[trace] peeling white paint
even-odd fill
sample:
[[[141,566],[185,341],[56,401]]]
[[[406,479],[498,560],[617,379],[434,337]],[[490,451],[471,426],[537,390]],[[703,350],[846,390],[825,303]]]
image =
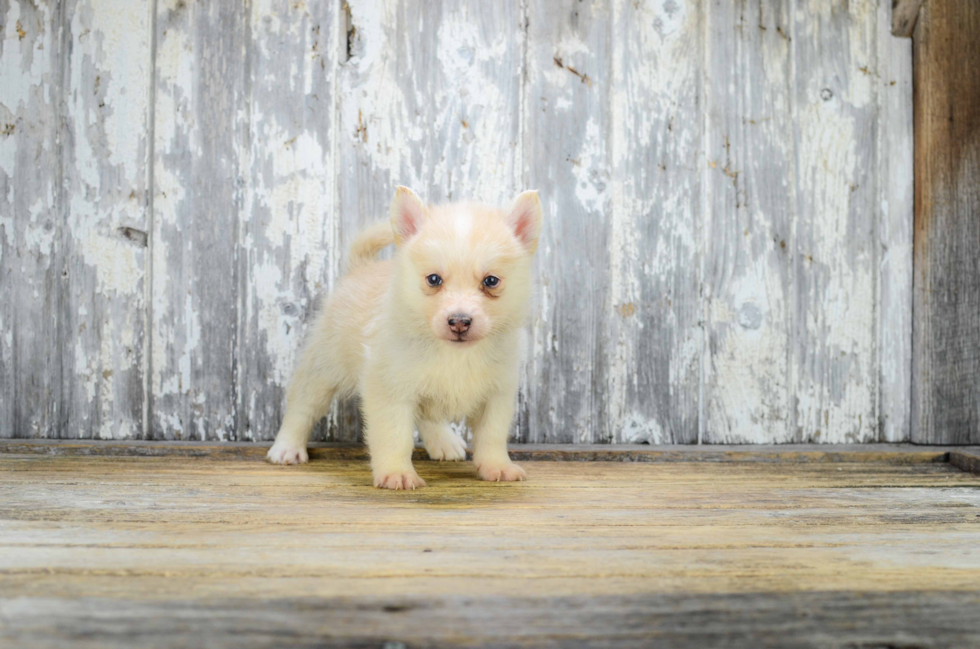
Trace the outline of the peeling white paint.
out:
[[[898,442],[909,440],[911,435],[911,398],[912,306],[911,290],[912,278],[914,203],[912,85],[912,39],[894,37],[891,33],[891,8],[888,3],[878,3],[878,63],[875,78],[879,111],[877,158],[881,213],[878,235],[879,251],[878,284],[878,333],[877,348],[880,371],[878,417],[881,441]]]
[[[222,27],[213,6],[167,0],[158,4],[157,61],[150,61],[151,2],[87,1],[70,15],[71,60],[60,79],[53,78],[50,55],[58,45],[51,5],[41,4],[42,33],[17,31],[28,5],[12,3],[2,21],[0,128],[57,104],[70,131],[65,206],[55,189],[27,194],[11,184],[24,146],[52,157],[51,141],[20,126],[0,137],[0,261],[7,265],[11,249],[37,256],[9,266],[24,275],[24,295],[44,299],[46,264],[66,248],[73,323],[85,327],[67,347],[82,422],[72,429],[101,437],[139,436],[142,425],[129,419],[128,384],[149,371],[158,435],[185,437],[267,436],[317,295],[337,281],[345,248],[361,225],[383,217],[393,183],[408,183],[431,201],[470,198],[504,205],[530,178],[547,185],[545,234],[538,252],[541,284],[533,314],[531,364],[524,380],[537,438],[666,443],[698,417],[696,392],[704,388],[704,415],[742,441],[869,441],[878,433],[877,402],[885,439],[904,439],[907,422],[900,403],[908,387],[907,309],[910,287],[911,139],[899,137],[910,95],[910,52],[884,38],[887,13],[870,0],[794,5],[782,36],[770,25],[757,37],[703,44],[724,7],[685,0],[582,2],[587,21],[550,5],[426,6],[410,12],[393,0],[350,2],[354,56],[345,61],[343,8],[259,0],[249,5],[248,80],[241,93],[222,95],[237,73],[202,77],[199,29]],[[218,214],[197,211],[200,194],[231,179],[241,200],[226,234],[236,257],[211,273],[242,273],[226,322],[212,322],[200,297],[213,280],[183,266],[191,254],[207,255],[213,242],[200,234]],[[784,135],[765,146],[722,153],[720,143],[731,127],[706,110],[706,87],[740,97],[737,129]],[[227,353],[236,360],[232,404],[214,391],[205,361],[215,346],[207,334],[231,322]],[[701,57],[731,44],[754,82],[715,74]],[[211,112],[224,115],[231,153],[217,164],[206,147]],[[145,206],[150,109],[154,116],[153,219],[149,250],[138,242],[150,225]],[[853,187],[873,161],[879,187],[865,215],[866,188]],[[789,216],[758,204],[758,195],[786,193]],[[0,318],[4,348],[18,344],[5,311]],[[869,114],[883,111],[878,143],[869,142]],[[744,242],[725,230],[735,219],[752,227]],[[717,253],[716,277],[699,276],[705,256]],[[239,409],[263,428],[236,431]],[[878,217],[880,242],[858,227]],[[153,333],[144,359],[141,339],[147,323]],[[52,97],[55,81],[67,83],[66,97]],[[771,7],[761,4],[760,21],[772,21]],[[724,230],[726,239],[716,250],[709,243]],[[730,137],[733,148],[752,139]]]
[[[36,254],[51,256],[55,237],[57,230],[54,216],[51,212],[51,206],[46,200],[39,197],[29,208],[30,219],[28,227],[24,231],[24,241],[28,249]]]
[[[98,282],[97,290],[104,295],[123,294],[140,295],[142,291],[143,265],[132,245],[122,241],[117,237],[110,237],[94,233],[77,240],[85,262],[96,269]]]
[[[822,383],[832,380],[829,374],[822,381],[811,374],[819,368],[805,370],[798,395],[797,424],[805,434],[820,442],[858,442],[873,439],[874,424],[871,420],[875,386],[871,366],[874,348],[875,286],[871,263],[872,247],[856,251],[858,256],[850,256],[847,249],[854,244],[848,229],[851,217],[850,200],[858,157],[854,121],[837,97],[825,99],[818,96],[800,111],[800,166],[808,172],[800,174],[800,191],[814,202],[809,235],[815,248],[804,252],[813,260],[808,263],[819,310],[809,306],[804,312],[807,341],[827,354],[825,362],[841,368],[833,373],[839,376],[845,365],[849,370],[837,387]]]
[[[150,63],[146,39],[150,32],[150,3],[130,0],[98,0],[90,3],[91,18],[89,24],[80,24],[87,12],[76,12],[73,33],[84,34],[86,29],[93,30],[86,37],[95,39],[98,43],[93,54],[95,68],[99,73],[91,91],[97,94],[104,91],[102,112],[106,115],[105,130],[109,154],[107,162],[112,166],[121,167],[127,179],[137,179],[143,171],[139,146],[144,139],[147,127],[146,90],[150,81]],[[81,84],[82,70],[77,62],[87,60],[77,56],[73,75],[76,81],[73,85],[82,92],[90,89]]]
[[[597,119],[589,118],[585,125],[583,141],[578,153],[577,164],[572,165],[572,173],[575,179],[575,195],[579,203],[590,213],[602,213],[606,211],[609,198],[608,194],[609,176],[607,169],[607,154],[605,141]]]
[[[620,443],[629,444],[646,443],[654,445],[666,443],[670,440],[664,433],[662,427],[656,419],[648,419],[637,413],[631,413],[623,418],[622,432],[619,437]]]
[[[787,356],[785,333],[789,325],[783,314],[784,301],[792,297],[785,294],[778,275],[769,268],[770,260],[761,255],[729,285],[727,294],[709,301],[709,317],[717,346],[712,351],[705,382],[719,388],[711,391],[707,406],[712,435],[719,439],[733,439],[765,443],[793,441],[794,432],[786,421],[791,408],[786,372]]]
[[[39,2],[36,6],[44,14],[40,20],[41,38],[34,40],[22,38],[18,31],[18,25],[22,29],[21,21],[27,21],[27,17],[22,15],[19,3],[13,2],[8,5],[8,10],[3,22],[4,29],[3,34],[4,44],[3,55],[0,59],[0,87],[4,88],[0,102],[14,114],[30,103],[32,93],[40,91],[47,92],[47,83],[54,80],[49,77],[49,60],[46,54],[53,48],[52,34],[49,28],[53,18],[52,13],[54,9],[49,3]],[[35,25],[28,25],[28,29],[34,29]]]

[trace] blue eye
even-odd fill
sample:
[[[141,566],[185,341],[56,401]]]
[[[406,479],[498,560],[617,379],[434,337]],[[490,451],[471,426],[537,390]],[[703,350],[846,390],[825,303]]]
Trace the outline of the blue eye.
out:
[[[434,287],[441,285],[443,280],[438,274],[431,274],[426,277],[426,280],[429,286]]]
[[[500,280],[496,277],[491,275],[486,277],[483,281],[483,285],[488,288],[494,288],[498,285]]]

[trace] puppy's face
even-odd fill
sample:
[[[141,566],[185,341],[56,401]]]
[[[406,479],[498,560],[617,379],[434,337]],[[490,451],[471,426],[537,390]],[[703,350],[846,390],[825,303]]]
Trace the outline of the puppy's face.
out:
[[[426,208],[410,189],[399,187],[392,205],[392,220],[397,244],[400,249],[397,297],[405,312],[406,326],[451,345],[468,346],[492,334],[521,326],[525,318],[531,283],[531,263],[541,226],[541,206],[536,192],[526,192],[518,196],[509,212],[471,204],[456,204]]]

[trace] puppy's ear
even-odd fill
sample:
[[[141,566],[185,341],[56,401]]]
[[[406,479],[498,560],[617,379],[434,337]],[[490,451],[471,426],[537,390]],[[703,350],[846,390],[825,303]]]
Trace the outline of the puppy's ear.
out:
[[[390,216],[395,237],[395,243],[399,247],[418,232],[428,215],[425,207],[417,195],[410,189],[404,186],[397,186],[390,210]]]
[[[537,249],[538,240],[542,225],[542,210],[537,190],[529,190],[520,194],[515,198],[508,216],[508,222],[514,233],[530,255]]]

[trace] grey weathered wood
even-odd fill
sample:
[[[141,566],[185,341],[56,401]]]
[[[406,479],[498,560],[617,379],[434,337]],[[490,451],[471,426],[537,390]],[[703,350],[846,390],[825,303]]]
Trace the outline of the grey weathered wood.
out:
[[[521,175],[521,71],[523,51],[523,17],[519,2],[446,1],[442,2],[350,2],[347,30],[349,59],[340,66],[338,132],[339,233],[336,243],[344,254],[361,227],[387,217],[395,185],[409,185],[427,202],[436,203],[457,200],[475,200],[506,206],[523,186]],[[350,405],[340,411],[340,420],[331,429],[333,439],[355,439],[358,433],[357,411]]]
[[[150,94],[153,3],[149,0],[114,2],[82,0],[65,4],[62,29],[67,49],[62,55],[65,110],[61,131],[64,202],[62,214],[65,293],[61,310],[64,319],[58,348],[62,354],[62,426],[56,433],[61,437],[132,438],[144,435],[145,375],[144,353],[146,317],[145,278],[148,227],[147,198],[150,164]]]
[[[810,12],[796,6],[791,34],[795,71],[793,101],[796,148],[796,220],[791,244],[795,281],[792,371],[797,441],[830,442],[858,442],[875,440],[879,430],[876,422],[878,371],[874,363],[877,326],[875,296],[878,250],[875,234],[879,200],[876,189],[875,156],[877,107],[874,93],[876,13],[873,1],[809,5]]]
[[[544,228],[535,259],[541,288],[533,311],[532,339],[528,362],[527,390],[521,415],[526,441],[590,442],[601,425],[597,417],[602,388],[597,368],[604,356],[614,351],[601,336],[605,311],[612,308],[608,293],[611,275],[609,250],[612,162],[607,134],[610,126],[609,95],[614,85],[609,73],[612,53],[610,16],[612,0],[588,4],[572,0],[553,2],[533,0],[527,6],[526,86],[524,102],[524,162],[526,182],[544,196]]]
[[[247,151],[246,38],[248,15],[242,3],[177,3],[159,2],[156,15],[155,144],[151,284],[152,306],[150,375],[151,421],[147,437],[173,439],[225,439],[237,436],[237,351],[239,344],[243,262],[238,259],[246,155]]]
[[[125,2],[117,6],[83,1],[48,5],[17,3],[0,7],[4,22],[4,73],[0,112],[5,152],[0,164],[3,282],[0,366],[0,435],[130,438],[142,435],[144,412],[144,265],[147,218],[145,206],[147,180],[151,2]]]
[[[706,161],[705,193],[708,218],[704,231],[706,359],[704,384],[705,416],[704,442],[786,442],[795,439],[790,365],[795,325],[792,308],[795,303],[793,247],[794,204],[797,188],[795,170],[793,44],[793,13],[790,3],[765,1],[741,3],[722,2],[707,3],[707,50],[705,96]]]
[[[63,141],[59,128],[65,112],[64,95],[66,56],[62,14],[57,4],[4,3],[1,7],[3,31],[0,73],[0,252],[0,388],[0,434],[6,437],[36,437],[57,436],[64,422],[62,378],[65,303],[67,294],[64,219],[65,211],[61,160]]]
[[[599,317],[594,352],[593,441],[668,443],[694,443],[699,436],[702,335],[701,316],[700,234],[704,226],[701,192],[702,122],[696,117],[702,112],[701,3],[688,0],[662,4],[618,0],[612,4],[611,64],[596,59],[592,92],[610,104],[596,115],[608,111],[605,141],[607,161],[593,160],[596,172],[576,166],[571,169],[579,184],[573,192],[578,196],[585,172],[607,174],[596,178],[606,186],[595,214],[578,218],[604,230],[600,236],[584,236],[573,245],[608,247],[603,256],[591,252],[596,273],[585,281],[596,290],[592,309]],[[582,273],[561,277],[562,267],[555,269],[551,286],[561,287],[550,299],[576,305],[582,290]],[[581,347],[589,331],[569,329],[558,343],[558,351]],[[575,132],[594,113],[573,98],[569,126]],[[564,256],[576,232],[569,230],[553,251]],[[546,167],[543,156],[533,163],[542,171],[568,164],[561,155]],[[572,192],[557,184],[553,190],[560,195]]]
[[[0,76],[0,436],[271,439],[278,425],[286,383],[319,295],[329,291],[343,272],[345,251],[361,226],[385,216],[394,184],[405,182],[431,202],[470,198],[504,205],[521,188],[541,189],[547,217],[538,260],[541,283],[516,433],[519,441],[755,442],[905,440],[910,427],[909,43],[889,36],[892,14],[889,3],[753,3],[538,0],[534,2],[265,1],[243,5],[166,1],[117,4],[77,0],[59,5],[0,2]],[[360,427],[355,403],[335,408],[315,439],[354,440]]]
[[[923,4],[924,0],[892,0],[892,9],[891,32],[893,36],[908,38],[912,37],[916,22]],[[879,3],[883,7],[887,7],[887,1]]]
[[[912,440],[916,442],[980,443],[980,242],[980,75],[976,74],[980,61],[980,5],[969,0],[925,3],[914,33],[915,115],[915,203]]]
[[[912,259],[914,184],[911,41],[892,36],[890,29],[891,21],[889,2],[880,2],[878,8],[878,54],[877,73],[873,80],[877,88],[879,111],[878,115],[877,168],[879,200],[878,228],[878,323],[877,340],[879,372],[878,407],[878,441],[895,442],[909,440],[911,431],[912,295]]]
[[[336,240],[337,226],[335,147],[335,79],[341,47],[337,18],[340,4],[329,2],[298,3],[286,0],[253,3],[245,46],[247,53],[248,156],[238,252],[241,301],[241,338],[236,352],[238,399],[237,438],[271,440],[277,432],[283,411],[284,393],[308,323],[312,322],[317,296],[330,288],[339,268],[340,250]]]
[[[605,595],[534,598],[514,596],[485,599],[447,596],[417,597],[382,596],[371,598],[300,598],[265,601],[217,600],[113,601],[109,608],[103,598],[60,599],[26,598],[0,600],[0,614],[11,621],[0,637],[16,646],[56,649],[163,647],[179,648],[204,643],[216,649],[253,649],[289,645],[295,647],[525,647],[630,648],[645,644],[695,649],[869,647],[921,647],[957,649],[980,644],[980,627],[975,620],[980,597],[976,592],[944,591],[853,592],[847,591],[771,593]]]

